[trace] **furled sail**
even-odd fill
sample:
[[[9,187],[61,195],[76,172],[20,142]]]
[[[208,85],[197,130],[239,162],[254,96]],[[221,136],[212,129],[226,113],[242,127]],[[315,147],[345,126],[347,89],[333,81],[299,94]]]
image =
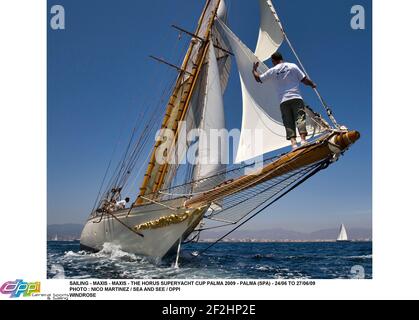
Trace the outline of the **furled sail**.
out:
[[[259,0],[260,4],[260,25],[259,36],[256,49],[255,54],[261,61],[265,61],[270,58],[271,55],[278,50],[282,43],[284,39],[284,35],[281,23],[276,12],[271,0]]]
[[[201,180],[205,178],[210,177],[225,170],[226,166],[223,162],[226,163],[223,159],[228,154],[227,147],[227,135],[225,130],[225,124],[224,109],[222,93],[222,88],[220,80],[220,74],[217,59],[212,41],[209,43],[207,77],[204,104],[201,123],[200,127],[201,131],[199,142],[197,165],[195,172],[195,180]],[[209,188],[213,187],[204,182],[205,188]],[[202,189],[202,185],[198,188]]]

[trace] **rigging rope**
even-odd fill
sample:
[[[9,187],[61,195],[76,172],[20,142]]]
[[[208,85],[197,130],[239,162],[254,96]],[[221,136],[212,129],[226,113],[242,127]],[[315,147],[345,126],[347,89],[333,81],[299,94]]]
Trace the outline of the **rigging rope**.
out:
[[[105,213],[109,215],[110,215],[118,222],[126,228],[137,235],[143,238],[144,238],[144,235],[143,234],[136,231],[131,227],[130,226],[126,224],[121,220],[113,214],[110,212]]]
[[[325,169],[329,166],[330,162],[331,161],[327,160],[323,162],[311,172],[308,174],[301,180],[285,192],[281,194],[271,201],[274,196],[270,198],[263,203],[258,206],[259,207],[269,201],[270,202],[253,214],[247,219],[237,226],[213,243],[198,253],[194,255],[195,257],[201,255],[217,244],[246,223],[258,215],[273,204],[295,189],[296,188],[319,172]]]
[[[116,152],[117,145],[115,145],[112,155],[110,159],[106,170],[99,188],[99,190],[96,198],[92,209],[91,214],[96,210],[100,196],[109,171],[112,163],[113,161],[114,156]]]
[[[313,88],[314,91],[319,99],[327,114],[329,118],[335,127],[336,129],[340,129],[340,125],[337,122],[330,107],[327,104],[323,98],[320,94],[319,90],[317,88]],[[282,26],[282,24],[280,24],[284,37],[291,50],[295,56],[298,62],[306,76],[311,79],[308,73],[298,55],[287,35],[284,30]]]
[[[151,95],[148,95],[147,101],[142,104],[146,107],[140,110],[131,133],[128,144],[121,158],[113,171],[113,174],[107,179],[113,160],[117,148],[120,144],[120,139],[115,146],[110,160],[97,195],[92,213],[99,204],[99,198],[106,199],[112,195],[111,190],[115,188],[123,188],[127,183],[131,175],[138,163],[139,159],[152,136],[152,132],[155,132],[159,123],[158,118],[163,113],[160,109],[165,107],[164,101],[167,97],[174,85],[175,80],[165,77],[160,77],[159,72],[154,72],[152,83],[157,81],[161,84],[157,87],[163,87],[163,92],[160,99],[156,102],[156,107],[152,108],[151,103]],[[176,54],[180,42],[177,39],[174,44],[174,50],[171,50],[172,53]],[[121,138],[124,123],[122,122],[120,136]],[[105,190],[102,192],[106,180],[107,182]],[[137,144],[133,145],[134,140],[137,140]],[[136,138],[138,134],[139,138]]]
[[[319,164],[316,164],[294,172],[287,175],[276,178],[249,189],[236,196],[230,198],[223,201],[224,210],[213,213],[205,218],[216,221],[229,222],[229,224],[235,224],[248,215],[248,213],[255,209],[269,197],[269,194],[276,194],[280,192],[297,181]],[[240,218],[236,221],[228,221],[227,218],[233,220],[238,214]],[[226,219],[222,220],[218,216],[226,217]],[[261,201],[253,199],[258,196]],[[250,203],[251,209],[247,207]],[[244,215],[241,213],[248,211]]]
[[[282,166],[278,168],[274,168],[259,176],[258,178],[254,180],[250,180],[249,182],[244,184],[240,186],[240,188],[234,190],[234,194],[236,194],[246,189],[251,188],[252,185],[257,187],[260,181],[264,180],[265,179],[269,176],[275,173],[275,171],[279,170],[280,168],[284,168],[288,167],[292,169],[294,168],[291,165],[287,164],[283,164]],[[306,149],[295,158],[291,161],[295,161],[299,158],[303,156],[308,152],[308,147],[311,145],[307,145],[302,148]],[[218,185],[213,188],[200,192],[194,194],[197,195],[204,194],[206,193],[217,190],[219,186],[220,185]],[[229,194],[227,195],[223,194],[218,197],[213,199],[213,202],[218,200],[223,199],[233,194]],[[209,178],[205,178],[200,181],[204,181],[204,182],[209,180]]]

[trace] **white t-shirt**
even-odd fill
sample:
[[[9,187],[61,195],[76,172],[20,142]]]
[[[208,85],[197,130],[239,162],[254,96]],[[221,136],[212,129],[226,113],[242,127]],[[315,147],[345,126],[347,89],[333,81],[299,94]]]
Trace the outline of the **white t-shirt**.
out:
[[[263,82],[271,81],[275,81],[276,86],[279,99],[282,103],[294,99],[302,99],[301,92],[300,94],[299,86],[302,80],[306,77],[304,73],[300,70],[296,64],[284,62],[275,66],[267,71],[267,72],[260,76],[260,80]]]
[[[127,203],[125,200],[121,200],[121,201],[116,202],[116,208],[119,209],[124,209]]]

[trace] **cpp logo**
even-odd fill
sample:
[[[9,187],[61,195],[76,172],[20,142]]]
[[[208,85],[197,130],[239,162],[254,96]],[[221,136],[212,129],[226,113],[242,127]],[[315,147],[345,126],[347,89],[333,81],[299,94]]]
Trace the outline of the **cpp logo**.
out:
[[[5,282],[0,288],[0,292],[3,294],[10,294],[10,298],[17,298],[21,296],[25,297],[29,297],[33,295],[32,294],[36,293],[40,293],[41,282],[24,282],[23,280],[19,279],[18,280]]]

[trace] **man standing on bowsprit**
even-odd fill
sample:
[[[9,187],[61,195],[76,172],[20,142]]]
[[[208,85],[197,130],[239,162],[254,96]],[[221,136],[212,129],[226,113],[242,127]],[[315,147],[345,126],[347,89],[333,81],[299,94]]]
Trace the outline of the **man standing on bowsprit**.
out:
[[[297,136],[296,129],[296,125],[301,137],[301,145],[305,145],[307,143],[306,139],[307,133],[306,124],[305,105],[300,92],[299,87],[300,83],[316,88],[316,84],[312,81],[293,63],[284,62],[283,57],[280,53],[274,53],[271,57],[274,67],[270,69],[262,75],[257,72],[259,63],[255,63],[253,67],[253,73],[257,82],[262,83],[269,81],[274,81],[278,92],[283,122],[286,129],[287,137],[291,142],[293,150],[298,147],[296,138]]]

